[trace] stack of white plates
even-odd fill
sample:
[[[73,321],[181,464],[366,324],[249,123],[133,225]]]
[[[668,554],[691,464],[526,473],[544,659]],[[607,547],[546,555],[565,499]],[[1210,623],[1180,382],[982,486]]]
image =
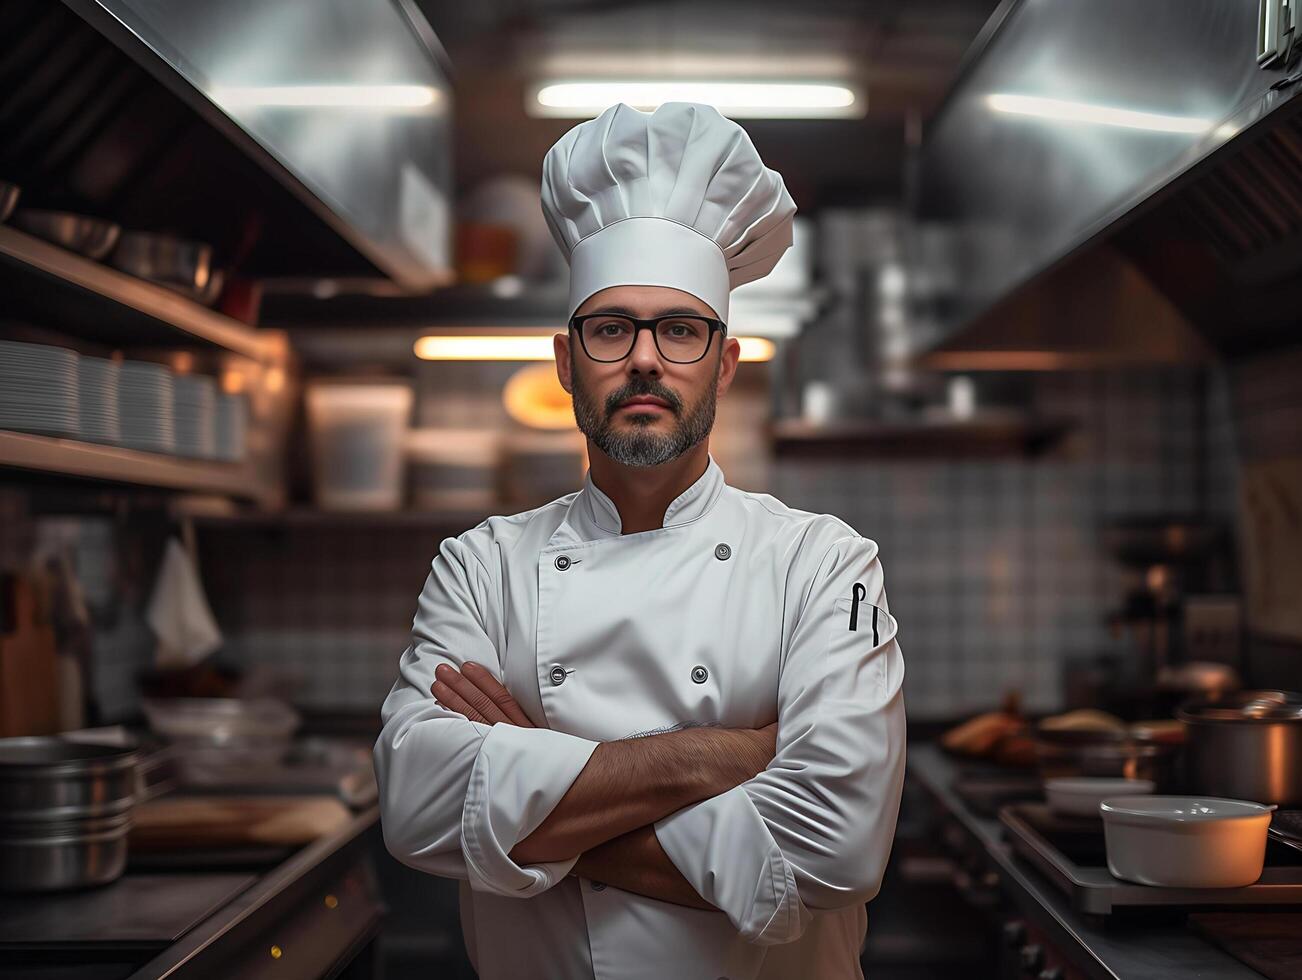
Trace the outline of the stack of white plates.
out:
[[[177,375],[173,381],[176,452],[190,457],[212,458],[216,457],[216,386],[213,378],[197,375]]]
[[[176,446],[173,411],[173,375],[165,366],[154,363],[128,360],[121,364],[119,383],[120,423],[123,444],[133,448],[166,453],[174,452]]]
[[[78,364],[79,355],[76,351],[50,345],[0,340],[0,428],[75,437],[79,431]]]
[[[219,392],[216,401],[216,456],[220,459],[230,461],[239,461],[244,458],[246,446],[247,404],[244,395],[237,393],[229,393]]]
[[[80,439],[99,443],[118,444],[121,440],[121,433],[119,409],[119,382],[120,366],[118,362],[103,358],[81,355],[78,364],[79,377]]]

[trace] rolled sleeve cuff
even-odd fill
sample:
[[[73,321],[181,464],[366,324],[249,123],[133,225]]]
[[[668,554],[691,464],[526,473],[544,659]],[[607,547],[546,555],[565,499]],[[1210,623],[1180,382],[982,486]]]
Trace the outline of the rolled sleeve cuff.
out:
[[[512,848],[541,824],[584,768],[599,743],[556,731],[499,724],[493,726],[481,744],[470,774],[462,815],[461,841],[471,889],[511,897],[529,898],[554,886],[570,872],[578,858],[532,865],[519,865],[508,856]]]
[[[768,945],[792,942],[803,934],[811,916],[799,898],[794,871],[781,852],[764,821],[744,787],[739,786],[723,794],[682,809],[654,824],[656,835],[667,856],[701,896],[724,912],[743,937],[754,944]]]

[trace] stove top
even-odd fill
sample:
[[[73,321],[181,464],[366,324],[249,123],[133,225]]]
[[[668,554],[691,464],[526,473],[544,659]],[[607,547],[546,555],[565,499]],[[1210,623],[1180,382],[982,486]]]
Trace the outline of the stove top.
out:
[[[1287,845],[1274,834],[1268,840],[1265,868],[1259,881],[1250,886],[1230,889],[1169,888],[1135,884],[1115,878],[1108,869],[1102,819],[1065,817],[1053,814],[1044,803],[1021,803],[1004,804],[997,812],[1012,850],[1040,870],[1052,884],[1067,894],[1078,911],[1103,915],[1136,909],[1295,905],[1302,908],[1302,852]],[[1283,833],[1302,824],[1302,811],[1277,811],[1275,822]]]

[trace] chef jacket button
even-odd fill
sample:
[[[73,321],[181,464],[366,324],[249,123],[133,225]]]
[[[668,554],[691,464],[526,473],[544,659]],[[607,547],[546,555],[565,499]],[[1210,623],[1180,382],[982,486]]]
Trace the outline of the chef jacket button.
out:
[[[607,887],[606,883],[597,881],[593,881],[591,884],[592,891],[602,891]]]
[[[560,555],[555,559],[554,564],[557,569],[561,571],[567,570],[571,564],[571,559],[565,555]]]
[[[560,665],[554,665],[549,672],[550,681],[554,686],[558,686],[564,683],[568,673],[564,667]]]
[[[703,684],[708,678],[708,670],[703,665],[696,665],[691,672],[692,681],[698,684]]]
[[[729,559],[731,555],[731,549],[729,545],[725,543],[719,543],[715,549],[715,557],[721,561]]]

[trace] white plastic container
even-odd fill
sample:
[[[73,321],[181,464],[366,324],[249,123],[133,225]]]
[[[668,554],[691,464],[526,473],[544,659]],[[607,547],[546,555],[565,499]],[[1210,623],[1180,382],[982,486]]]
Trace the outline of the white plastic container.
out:
[[[361,381],[323,380],[310,383],[306,394],[308,421],[311,435],[316,499],[319,507],[332,510],[392,510],[401,507],[402,499],[406,434],[413,401],[411,385],[401,380]]]
[[[1268,828],[1275,805],[1207,797],[1157,796],[1110,797],[1099,804],[1104,826],[1108,867],[1113,876],[1142,884],[1186,888],[1232,888],[1256,883],[1263,870]]]
[[[498,481],[501,444],[500,431],[495,429],[422,428],[409,430],[406,445],[414,507],[427,510],[492,508],[499,502]]]
[[[1100,818],[1099,806],[1102,800],[1113,797],[1152,794],[1156,788],[1152,780],[1103,777],[1065,777],[1046,780],[1044,785],[1047,802],[1051,811],[1063,815],[1094,818]]]

